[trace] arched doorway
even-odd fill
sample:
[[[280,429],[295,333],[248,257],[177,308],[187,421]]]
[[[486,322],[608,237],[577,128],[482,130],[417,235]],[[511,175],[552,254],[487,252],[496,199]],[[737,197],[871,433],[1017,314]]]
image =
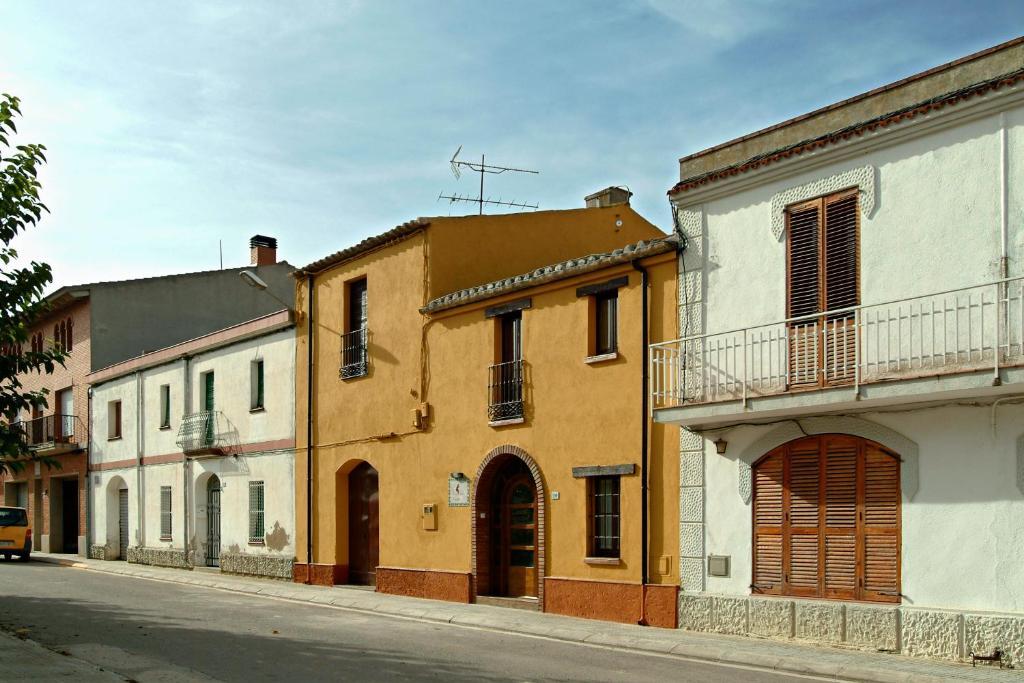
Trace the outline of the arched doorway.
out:
[[[379,490],[378,471],[366,462],[362,462],[348,474],[348,505],[349,583],[357,585],[375,585],[376,568],[379,563]]]
[[[129,544],[129,492],[125,480],[119,476],[115,476],[108,482],[106,502],[106,546],[112,550],[116,547],[116,560],[127,560],[127,551]]]
[[[544,521],[544,492],[539,470],[533,460],[521,449],[512,446],[492,451],[481,466],[474,484],[474,571],[477,593],[481,595],[543,599],[543,581],[545,568]]]
[[[221,484],[217,475],[211,475],[208,480],[206,489],[207,527],[207,536],[205,562],[206,566],[213,567],[219,567],[219,562],[221,539]]]
[[[823,434],[797,439],[778,446],[753,464],[753,545],[752,590],[757,593],[819,598],[883,602],[900,602],[901,542],[900,456],[875,441],[846,434]]]

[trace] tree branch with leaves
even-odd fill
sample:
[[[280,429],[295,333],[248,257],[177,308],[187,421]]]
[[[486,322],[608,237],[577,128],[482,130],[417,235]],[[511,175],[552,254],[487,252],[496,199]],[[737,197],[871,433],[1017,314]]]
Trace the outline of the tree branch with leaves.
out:
[[[17,418],[24,411],[47,407],[47,390],[31,391],[25,388],[20,378],[30,372],[52,373],[55,367],[64,362],[65,353],[51,342],[48,348],[31,348],[28,343],[32,325],[46,315],[45,289],[53,281],[50,265],[33,261],[27,265],[19,265],[17,251],[10,245],[19,234],[37,225],[46,209],[40,198],[39,167],[46,163],[45,146],[37,144],[12,145],[9,138],[17,133],[15,118],[21,116],[19,98],[4,93],[0,97],[0,473],[21,471],[26,464],[39,458],[29,449],[24,430]]]

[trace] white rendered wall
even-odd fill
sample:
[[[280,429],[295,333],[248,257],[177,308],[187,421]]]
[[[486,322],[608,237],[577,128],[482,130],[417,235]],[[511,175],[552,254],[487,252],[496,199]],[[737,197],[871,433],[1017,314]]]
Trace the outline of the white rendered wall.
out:
[[[129,514],[129,533],[128,540],[130,546],[139,545],[141,538],[138,527],[138,499],[136,495],[136,468],[130,467],[91,473],[90,479],[92,512],[90,520],[91,526],[91,544],[108,547],[108,558],[115,557],[119,544],[119,490],[123,488],[128,490]]]
[[[1006,124],[1007,147],[1010,275],[1024,275],[1024,107],[1017,105],[1008,111],[965,122],[807,170],[814,160],[794,167],[794,174],[752,186],[721,198],[690,204],[685,193],[677,202],[677,207],[702,211],[708,252],[705,291],[707,333],[785,319],[786,239],[777,240],[771,232],[771,198],[780,192],[870,164],[875,170],[877,201],[873,213],[861,215],[861,302],[868,304],[987,282],[999,276],[1001,191],[1000,186],[1000,128]]]
[[[1017,441],[1024,433],[1024,405],[1004,404],[997,408],[998,430],[994,439],[991,426],[992,407],[955,406],[906,412],[868,413],[856,417],[887,426],[919,445],[919,488],[912,500],[902,497],[902,604],[907,606],[1024,613],[1024,494],[1017,486]],[[729,443],[726,455],[717,455],[714,444],[706,441],[706,552],[710,555],[729,555],[732,559],[730,578],[707,577],[707,592],[737,595],[750,595],[752,509],[739,492],[740,470],[736,459],[773,426],[746,426],[733,428],[721,435]],[[750,463],[765,453],[750,454]]]
[[[136,376],[132,374],[97,386],[93,388],[90,432],[92,444],[89,455],[90,464],[101,464],[129,460],[137,457],[137,417],[138,411],[136,381]],[[108,416],[110,402],[121,400],[121,437],[117,439],[108,439],[110,424]]]

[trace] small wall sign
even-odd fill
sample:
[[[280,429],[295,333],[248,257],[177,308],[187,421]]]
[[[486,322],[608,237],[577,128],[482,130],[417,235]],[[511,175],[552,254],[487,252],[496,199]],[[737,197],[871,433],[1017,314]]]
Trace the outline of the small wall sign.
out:
[[[448,482],[449,501],[448,501],[449,507],[468,507],[470,503],[470,479],[464,475],[458,476],[450,475]]]

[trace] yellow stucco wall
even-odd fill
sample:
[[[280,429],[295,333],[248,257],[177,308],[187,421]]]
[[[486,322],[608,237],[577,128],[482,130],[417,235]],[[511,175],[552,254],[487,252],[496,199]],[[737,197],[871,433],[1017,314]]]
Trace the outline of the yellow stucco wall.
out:
[[[338,376],[340,345],[337,336],[318,326],[314,365],[314,564],[347,564],[345,475],[363,459],[378,469],[380,489],[380,566],[469,572],[471,567],[471,509],[448,506],[448,474],[459,470],[474,478],[481,461],[493,448],[511,443],[527,451],[541,467],[547,491],[547,575],[638,582],[640,578],[640,461],[642,340],[640,274],[625,264],[426,317],[417,311],[425,301],[425,248],[429,254],[428,279],[465,286],[517,273],[555,261],[661,235],[634,212],[617,231],[605,225],[615,212],[589,209],[590,222],[576,220],[556,228],[575,237],[554,239],[550,254],[544,252],[542,234],[557,227],[545,222],[517,232],[527,245],[534,230],[533,261],[471,240],[454,241],[456,231],[435,227],[315,276],[316,320],[328,329],[342,329],[345,282],[367,275],[369,300],[370,370],[367,377],[342,381]],[[523,355],[527,365],[525,423],[491,428],[487,416],[487,368],[494,360],[495,321],[484,317],[484,307],[529,296],[533,307],[523,312]],[[651,426],[650,501],[651,583],[678,582],[677,428]],[[615,567],[586,565],[586,483],[570,474],[573,466],[635,463],[637,475],[622,477],[622,565]],[[599,364],[586,364],[589,299],[576,297],[577,286],[627,274],[630,284],[619,292],[619,358]],[[667,254],[650,259],[651,340],[675,337],[675,255]],[[296,489],[298,561],[305,562],[306,476],[305,468],[306,332],[304,321],[298,328]],[[438,506],[438,530],[423,530],[420,507],[427,502]],[[430,404],[431,416],[423,431],[412,428],[412,411],[424,400]],[[306,311],[305,281],[298,282],[297,308]],[[668,575],[657,574],[660,556],[671,556]],[[489,229],[486,219],[475,228]]]

